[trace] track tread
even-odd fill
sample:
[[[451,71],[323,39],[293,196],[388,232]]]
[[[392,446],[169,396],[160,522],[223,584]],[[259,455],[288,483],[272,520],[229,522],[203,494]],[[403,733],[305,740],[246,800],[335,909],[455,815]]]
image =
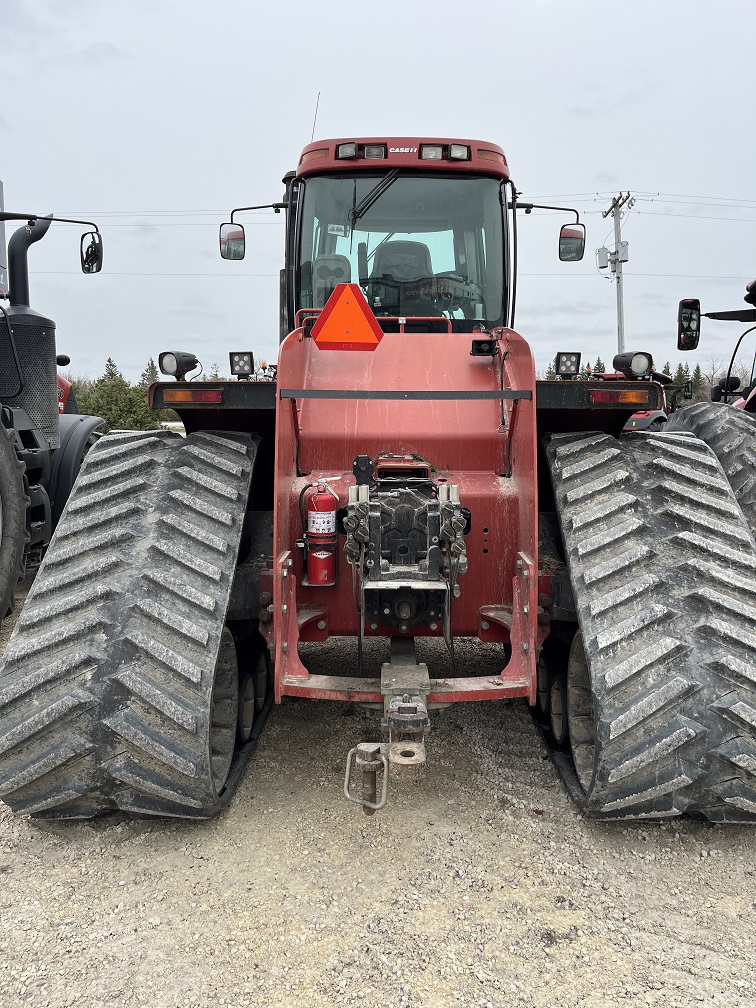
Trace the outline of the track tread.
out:
[[[692,813],[720,822],[756,822],[756,544],[717,455],[702,441],[686,433],[636,433],[616,441],[607,435],[553,435],[546,446],[576,604],[590,670],[596,731],[594,773],[579,795],[585,813],[594,818],[650,818]],[[576,745],[585,745],[585,726],[578,724]],[[593,492],[584,494],[586,480]]]
[[[679,433],[689,432],[710,448],[715,454],[723,469],[752,532],[756,535],[756,416],[723,403],[701,402],[684,407],[670,415],[666,430]]]
[[[226,676],[228,662],[218,658],[240,541],[257,445],[255,435],[194,434],[184,439],[169,432],[111,432],[91,450],[10,641],[0,671],[0,796],[16,811],[48,818],[84,817],[119,808],[134,814],[208,818],[221,807],[223,782],[215,780],[209,743],[214,673]]]

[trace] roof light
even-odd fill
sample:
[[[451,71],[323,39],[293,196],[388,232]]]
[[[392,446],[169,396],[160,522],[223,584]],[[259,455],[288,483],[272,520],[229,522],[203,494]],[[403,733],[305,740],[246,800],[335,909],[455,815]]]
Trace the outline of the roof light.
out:
[[[449,157],[453,160],[470,160],[470,149],[467,145],[453,144],[450,147]]]
[[[357,142],[351,142],[337,145],[337,159],[352,159],[357,157]]]
[[[386,146],[382,144],[370,144],[364,146],[364,157],[367,159],[386,159]]]
[[[560,378],[570,379],[579,373],[581,357],[581,353],[557,353],[556,358],[556,371]]]
[[[329,148],[322,148],[304,152],[301,157],[300,163],[306,163],[310,161],[328,158],[329,154]]]
[[[252,352],[232,352],[229,354],[231,375],[236,375],[239,380],[248,379],[254,372],[254,357]]]
[[[184,380],[187,374],[199,366],[199,362],[194,354],[185,352],[174,351],[160,353],[158,363],[159,368],[162,373],[169,376],[173,376],[178,381]]]
[[[480,159],[494,161],[502,164],[506,163],[503,154],[495,151],[484,149],[479,149],[477,153]]]
[[[420,145],[420,158],[427,160],[441,160],[443,157],[443,147],[440,145]]]

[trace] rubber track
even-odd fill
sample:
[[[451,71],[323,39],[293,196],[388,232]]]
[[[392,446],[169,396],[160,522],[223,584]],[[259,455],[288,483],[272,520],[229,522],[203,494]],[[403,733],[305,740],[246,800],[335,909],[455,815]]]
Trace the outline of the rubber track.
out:
[[[716,453],[752,531],[756,534],[756,416],[722,403],[701,402],[681,409],[671,415],[665,428],[666,432],[689,432],[705,442]]]
[[[26,518],[29,499],[24,490],[24,477],[25,467],[16,454],[14,432],[7,429],[0,421],[0,480],[3,488],[2,511],[0,523],[0,621],[12,610],[15,590],[24,569],[24,547],[28,537]]]
[[[579,803],[588,816],[600,819],[666,817],[688,813],[723,822],[756,823],[756,545],[717,458],[703,442],[684,434],[639,433],[616,440],[601,433],[551,436],[547,450],[576,603],[592,679],[596,736],[594,774],[586,792],[578,787]],[[575,726],[572,742],[579,741],[580,726]]]
[[[210,698],[219,645],[230,594],[257,445],[255,436],[197,433],[185,438],[164,432],[114,432],[102,438],[89,453],[5,653],[0,673],[0,796],[17,812],[48,818],[82,818],[117,809],[139,816],[209,817],[225,804],[228,796],[213,787],[209,751]]]

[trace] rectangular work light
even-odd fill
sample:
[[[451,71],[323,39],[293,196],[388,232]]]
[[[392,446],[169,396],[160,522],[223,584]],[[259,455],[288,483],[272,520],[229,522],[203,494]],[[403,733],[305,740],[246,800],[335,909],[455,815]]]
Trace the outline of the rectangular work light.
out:
[[[450,159],[455,160],[470,160],[470,149],[467,145],[455,144],[451,144],[449,154]]]
[[[578,374],[580,369],[581,353],[557,353],[556,358],[556,370],[559,377],[565,379],[571,379]]]
[[[386,146],[382,144],[369,144],[364,146],[364,159],[386,159]]]
[[[443,157],[443,147],[440,145],[429,145],[425,144],[420,146],[420,158],[427,160],[441,160]]]
[[[231,374],[241,380],[249,379],[254,372],[254,357],[252,352],[245,352],[232,352],[229,354]]]
[[[357,157],[357,142],[351,142],[337,145],[337,159],[352,159]]]

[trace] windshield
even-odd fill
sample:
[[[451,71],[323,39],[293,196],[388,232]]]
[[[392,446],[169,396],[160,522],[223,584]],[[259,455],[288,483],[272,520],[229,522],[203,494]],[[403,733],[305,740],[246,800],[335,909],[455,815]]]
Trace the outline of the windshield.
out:
[[[490,178],[402,175],[387,180],[385,175],[361,174],[356,176],[318,177],[306,180],[302,210],[297,308],[323,307],[337,283],[359,283],[376,316],[437,316],[453,320],[453,329],[470,330],[476,322],[492,327],[504,322],[504,249],[502,208],[499,197],[500,181]]]

